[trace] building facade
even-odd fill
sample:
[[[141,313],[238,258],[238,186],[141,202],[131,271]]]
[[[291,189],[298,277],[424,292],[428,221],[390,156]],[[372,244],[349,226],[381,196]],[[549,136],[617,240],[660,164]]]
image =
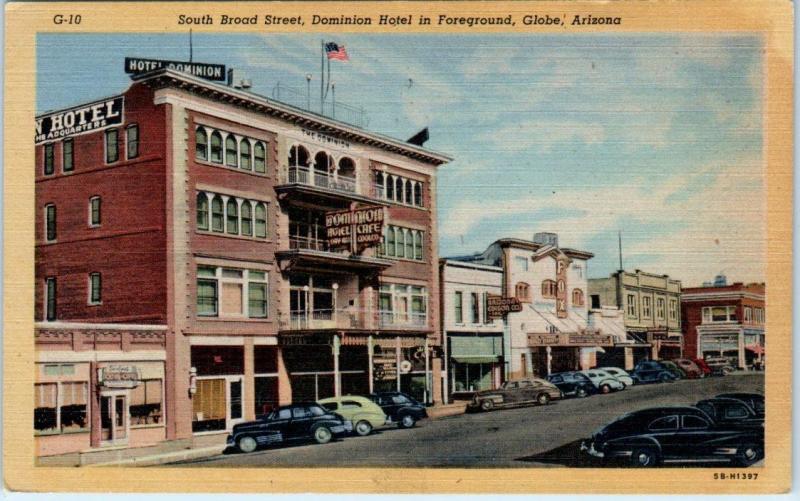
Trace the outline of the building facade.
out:
[[[589,279],[590,298],[593,308],[606,307],[613,307],[623,311],[624,324],[631,341],[637,345],[634,351],[634,363],[644,358],[654,360],[680,358],[683,352],[683,341],[681,327],[681,282],[666,275],[658,275],[637,270],[633,272],[619,271],[606,278]],[[648,345],[650,349],[649,354],[643,348]]]
[[[498,388],[504,380],[508,337],[504,337],[504,323],[502,318],[491,318],[489,311],[489,296],[503,296],[503,268],[447,259],[441,259],[440,264],[440,278],[442,331],[444,339],[447,380],[447,395],[449,399],[470,398],[474,391]]]
[[[279,404],[384,389],[402,389],[429,403],[441,401],[441,363],[436,212],[436,169],[450,158],[417,145],[382,136],[226,85],[165,69],[133,77],[134,83],[120,97],[37,116],[36,179],[37,230],[36,255],[37,382],[36,437],[40,455],[81,450],[84,441],[63,438],[72,433],[86,432],[91,447],[145,445],[163,440],[190,440],[194,435],[220,433]]]
[[[596,354],[600,348],[614,346],[613,333],[604,333],[589,325],[587,267],[593,253],[559,246],[557,235],[552,233],[536,233],[532,241],[510,238],[497,240],[481,254],[456,259],[498,267],[503,270],[503,296],[516,299],[522,304],[522,311],[509,313],[507,319],[510,344],[506,358],[509,379],[533,375],[544,376],[556,372],[586,369],[596,366]]]
[[[765,365],[765,325],[766,321],[765,296],[765,285],[761,283],[742,284],[738,283],[727,285],[723,283],[717,286],[684,288],[681,304],[686,356],[702,358],[711,357],[726,357],[734,367],[747,368]]]

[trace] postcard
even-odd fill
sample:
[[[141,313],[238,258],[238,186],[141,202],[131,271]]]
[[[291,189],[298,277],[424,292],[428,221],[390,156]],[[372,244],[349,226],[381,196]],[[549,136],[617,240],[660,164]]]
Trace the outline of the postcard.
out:
[[[778,493],[791,488],[792,3],[784,0],[653,2],[13,2],[6,4],[4,434],[5,484],[21,491],[446,493]]]

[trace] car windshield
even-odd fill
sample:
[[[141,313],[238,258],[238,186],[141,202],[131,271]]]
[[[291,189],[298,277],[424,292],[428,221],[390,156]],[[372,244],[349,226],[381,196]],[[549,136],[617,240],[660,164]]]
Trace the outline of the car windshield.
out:
[[[322,416],[326,414],[326,411],[321,407],[317,405],[312,405],[308,407],[308,411],[314,416]]]
[[[566,378],[559,375],[553,375],[548,377],[548,380],[553,383],[559,383],[563,382]]]
[[[410,400],[403,395],[393,395],[392,398],[393,403],[398,404],[408,404],[412,403]]]

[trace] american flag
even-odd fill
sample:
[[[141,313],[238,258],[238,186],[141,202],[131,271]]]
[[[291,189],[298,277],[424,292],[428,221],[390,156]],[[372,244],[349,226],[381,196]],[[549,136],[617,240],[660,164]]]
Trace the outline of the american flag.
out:
[[[329,42],[325,44],[325,50],[327,54],[327,59],[336,59],[344,61],[350,60],[344,46],[339,45],[333,42]]]

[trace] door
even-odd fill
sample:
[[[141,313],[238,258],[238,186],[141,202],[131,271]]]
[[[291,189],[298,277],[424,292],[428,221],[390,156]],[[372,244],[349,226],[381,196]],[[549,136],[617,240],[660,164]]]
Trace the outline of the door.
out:
[[[229,420],[227,428],[229,429],[234,425],[243,421],[242,398],[243,389],[241,379],[228,380],[228,393],[229,397],[228,404],[228,416]]]
[[[128,440],[129,428],[129,413],[127,392],[103,393],[100,400],[101,422],[101,441],[106,445],[115,445],[126,444]]]
[[[294,438],[306,436],[309,430],[313,416],[307,409],[308,408],[302,406],[292,407],[292,417],[288,427],[289,431],[289,438]]]

